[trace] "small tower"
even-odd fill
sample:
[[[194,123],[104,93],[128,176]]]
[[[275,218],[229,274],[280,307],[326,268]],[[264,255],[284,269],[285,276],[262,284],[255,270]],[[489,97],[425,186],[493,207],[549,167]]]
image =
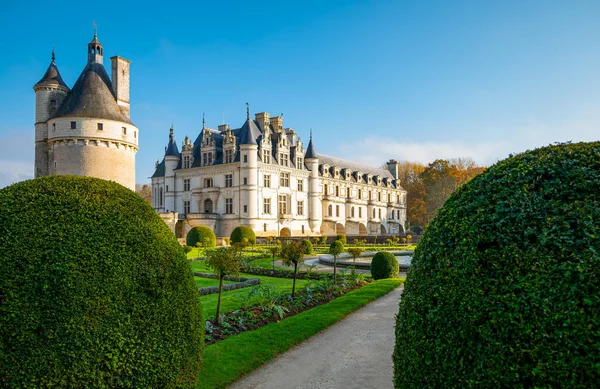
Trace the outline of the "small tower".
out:
[[[322,211],[320,195],[320,187],[319,189],[320,182],[318,169],[319,163],[318,155],[316,153],[312,137],[312,130],[311,130],[309,143],[304,158],[306,167],[310,170],[309,185],[309,225],[313,233],[320,233],[322,221]]]
[[[175,199],[174,195],[175,191],[175,171],[180,160],[180,154],[175,139],[173,126],[171,125],[170,129],[168,146],[165,149],[165,204],[164,208],[170,212],[175,212]]]
[[[39,177],[49,175],[48,166],[48,121],[56,112],[63,102],[70,90],[64,82],[55,63],[55,52],[53,48],[52,53],[51,62],[46,72],[40,81],[33,86],[36,96],[35,140],[35,162],[34,177]]]
[[[250,119],[249,110],[247,107],[247,119],[240,131],[239,153],[240,163],[240,188],[241,214],[240,216],[242,220],[248,220],[249,225],[253,230],[257,230],[258,208],[258,148],[257,139],[260,134],[260,130],[253,120]]]

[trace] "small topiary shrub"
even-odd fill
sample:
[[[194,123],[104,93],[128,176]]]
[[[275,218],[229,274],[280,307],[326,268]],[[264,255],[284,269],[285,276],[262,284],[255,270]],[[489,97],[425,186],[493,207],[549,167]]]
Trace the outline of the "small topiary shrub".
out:
[[[398,277],[399,267],[398,262],[396,258],[392,253],[386,252],[378,252],[373,256],[371,264],[370,269],[373,279],[377,280],[380,279],[393,278]]]
[[[347,238],[346,236],[342,234],[338,234],[338,236],[337,234],[335,240],[339,240],[340,241],[345,245],[347,244]]]
[[[198,242],[202,243],[202,248],[214,248],[216,245],[216,236],[214,232],[211,228],[204,226],[196,226],[189,231],[186,238],[186,245],[193,247],[195,247]]]
[[[303,240],[302,241],[302,245],[304,246],[305,250],[305,254],[312,254],[313,250],[313,246],[309,239],[305,239]]]
[[[254,231],[250,227],[246,226],[238,226],[231,232],[230,239],[232,244],[236,243],[240,243],[245,238],[247,239],[247,243],[253,245],[256,243],[256,237]]]
[[[394,383],[397,388],[445,387],[450,384],[459,387],[554,387],[585,388],[595,386],[600,382],[600,282],[600,155],[600,142],[549,146],[513,156],[494,165],[454,192],[429,225],[415,252],[405,285],[397,318],[394,359],[395,371]]]
[[[182,247],[184,248],[183,249],[186,254],[192,251],[193,248],[190,246],[186,245]]]
[[[199,373],[204,341],[204,323],[196,286],[185,253],[173,234],[152,208],[137,194],[116,183],[87,177],[50,176],[15,184],[0,191],[0,387],[137,387],[176,387],[195,388]]]

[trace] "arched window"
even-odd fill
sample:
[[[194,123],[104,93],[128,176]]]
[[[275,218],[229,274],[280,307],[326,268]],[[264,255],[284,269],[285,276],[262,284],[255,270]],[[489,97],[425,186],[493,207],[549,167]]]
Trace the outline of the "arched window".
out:
[[[204,203],[204,212],[207,213],[212,213],[213,211],[213,203],[211,199],[206,199]]]
[[[328,208],[328,216],[332,216],[333,212],[332,211],[332,205],[329,205]]]

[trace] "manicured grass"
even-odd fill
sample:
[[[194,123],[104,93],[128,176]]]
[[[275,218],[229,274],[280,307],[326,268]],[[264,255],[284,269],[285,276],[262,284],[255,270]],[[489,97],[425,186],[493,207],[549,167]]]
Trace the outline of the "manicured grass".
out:
[[[218,286],[219,284],[219,280],[217,279],[194,277],[195,282],[197,287],[200,288],[214,286]],[[224,284],[232,284],[237,283],[234,281],[230,281],[224,280]]]
[[[221,304],[221,312],[230,312],[247,305],[252,305],[253,300],[248,300],[247,295],[251,287],[241,289],[223,292]],[[289,291],[291,292],[293,279],[291,279],[262,276],[240,273],[240,277],[253,278],[260,278],[262,285],[271,285],[275,287],[276,292]],[[218,298],[218,294],[210,294],[212,295],[201,296],[200,299],[202,303],[205,318],[215,315],[217,302]],[[192,270],[200,272],[212,272],[206,268],[205,261],[196,261],[190,263]],[[310,281],[304,280],[296,280],[296,288],[302,288]],[[216,280],[218,285],[218,280]]]
[[[249,373],[295,345],[302,342],[342,319],[352,312],[372,301],[386,294],[402,284],[403,279],[388,279],[374,282],[330,302],[286,319],[278,323],[273,323],[256,330],[236,335],[207,347],[204,352],[202,368],[198,388],[223,388]]]

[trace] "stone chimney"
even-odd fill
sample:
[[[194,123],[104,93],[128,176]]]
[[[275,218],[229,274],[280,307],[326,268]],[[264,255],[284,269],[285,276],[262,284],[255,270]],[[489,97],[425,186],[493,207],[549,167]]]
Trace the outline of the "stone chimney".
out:
[[[270,123],[272,127],[275,132],[282,132],[283,128],[283,116],[276,116],[270,118]]]
[[[390,159],[387,163],[387,168],[390,172],[392,174],[393,178],[397,180],[399,175],[399,164],[396,160]]]
[[[264,128],[269,125],[269,113],[267,112],[262,112],[255,114],[255,119],[258,123],[261,131],[264,131]]]
[[[129,120],[130,116],[130,61],[118,56],[110,57],[112,65],[111,68],[112,84],[116,100],[121,111]]]

